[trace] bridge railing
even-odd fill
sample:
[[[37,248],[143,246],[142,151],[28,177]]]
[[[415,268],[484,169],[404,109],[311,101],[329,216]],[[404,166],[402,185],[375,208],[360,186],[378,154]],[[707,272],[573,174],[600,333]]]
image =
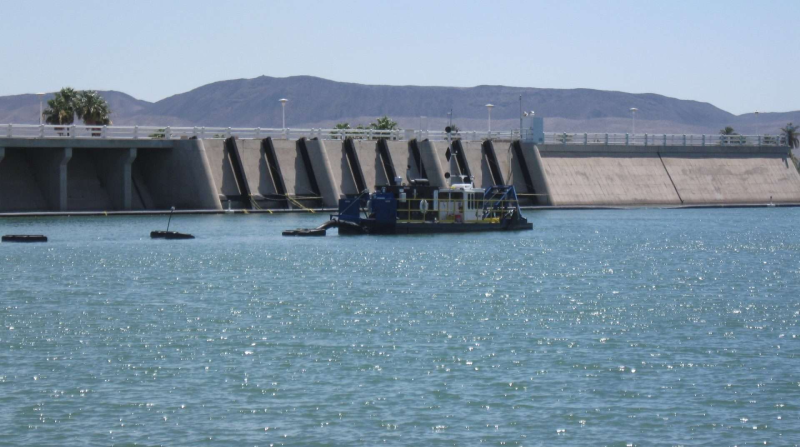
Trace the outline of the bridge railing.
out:
[[[373,129],[267,128],[199,127],[147,126],[53,125],[0,124],[0,138],[39,138],[56,139],[60,138],[123,139],[183,139],[192,138],[209,139],[235,137],[243,139],[259,139],[270,137],[277,139],[319,138],[325,140],[339,140],[347,138],[364,139],[388,138],[393,140],[424,139],[439,141],[447,140],[447,134],[443,131],[414,130],[410,129],[379,130]],[[583,145],[687,146],[786,146],[785,138],[780,135],[721,135],[597,133],[549,133],[544,133],[544,144]],[[485,139],[512,140],[519,138],[519,130],[501,131],[460,131],[451,133],[451,137],[469,141],[480,141]]]
[[[544,133],[544,144],[583,145],[624,145],[647,146],[786,146],[785,136],[780,135],[737,135],[701,134],[637,134],[615,133]]]

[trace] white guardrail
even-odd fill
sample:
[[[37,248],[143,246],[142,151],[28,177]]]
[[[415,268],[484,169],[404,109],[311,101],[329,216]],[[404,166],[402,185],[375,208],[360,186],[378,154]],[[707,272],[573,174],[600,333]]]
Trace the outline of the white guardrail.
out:
[[[279,139],[318,138],[328,140],[339,140],[347,138],[364,139],[388,138],[393,140],[426,139],[442,141],[448,139],[444,131],[424,131],[405,129],[386,130],[364,129],[297,129],[210,127],[132,126],[52,125],[0,124],[0,138],[63,139],[73,138],[98,139],[185,139],[194,137],[204,139],[227,138],[232,136],[243,139],[262,139],[268,137]],[[785,146],[784,136],[772,135],[718,135],[594,133],[544,133],[544,144],[597,145],[679,146]],[[451,137],[469,141],[480,141],[485,139],[508,140],[518,139],[521,132],[517,129],[509,131],[461,131],[452,133]]]

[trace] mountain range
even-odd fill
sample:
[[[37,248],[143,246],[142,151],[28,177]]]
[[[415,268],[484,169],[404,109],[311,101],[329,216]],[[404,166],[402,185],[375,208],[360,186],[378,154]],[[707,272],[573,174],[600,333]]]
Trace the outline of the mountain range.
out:
[[[588,89],[565,89],[531,88],[484,85],[466,88],[456,87],[368,85],[333,81],[311,76],[295,76],[283,78],[261,76],[256,78],[219,81],[154,102],[143,101],[118,91],[100,91],[112,109],[112,121],[116,125],[240,127],[281,128],[281,98],[286,98],[286,125],[293,128],[330,127],[337,123],[347,122],[354,126],[367,124],[386,114],[405,128],[437,130],[446,126],[451,109],[453,123],[463,130],[485,130],[488,125],[486,104],[492,103],[492,130],[504,130],[519,127],[520,94],[523,108],[545,118],[546,132],[630,132],[633,125],[630,108],[637,108],[635,123],[637,133],[716,133],[725,126],[732,126],[739,134],[775,133],[788,122],[800,123],[800,111],[735,115],[707,103],[673,98],[651,93],[638,94]],[[38,124],[39,99],[34,93],[0,97],[0,123]]]

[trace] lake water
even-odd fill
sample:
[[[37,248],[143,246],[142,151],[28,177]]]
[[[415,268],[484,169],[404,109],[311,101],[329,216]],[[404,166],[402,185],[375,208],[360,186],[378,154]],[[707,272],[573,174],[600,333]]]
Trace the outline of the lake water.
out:
[[[165,227],[164,217],[0,218],[0,234],[43,233],[51,238],[46,245],[0,244],[0,445],[509,445],[796,445],[800,440],[800,241],[800,208],[737,209],[577,211],[528,212],[534,231],[461,235],[339,237],[333,229],[326,238],[285,238],[280,230],[322,224],[325,215],[175,216],[172,229],[196,234],[193,241],[149,240],[149,231]]]

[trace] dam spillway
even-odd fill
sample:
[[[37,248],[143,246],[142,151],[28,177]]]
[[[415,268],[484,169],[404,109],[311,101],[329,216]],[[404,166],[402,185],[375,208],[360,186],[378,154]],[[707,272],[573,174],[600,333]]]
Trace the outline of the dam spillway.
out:
[[[472,176],[476,186],[487,187],[497,184],[514,184],[524,205],[566,207],[785,204],[800,204],[800,176],[791,158],[789,148],[776,139],[726,139],[677,136],[644,136],[644,142],[621,137],[551,134],[536,144],[519,138],[518,133],[456,133],[450,149],[443,133],[412,131],[363,131],[356,133],[337,130],[229,129],[183,131],[139,129],[126,133],[109,128],[54,128],[50,126],[32,126],[39,134],[0,137],[0,213],[83,212],[119,212],[176,209],[218,211],[227,208],[253,210],[334,209],[340,197],[358,195],[363,189],[392,183],[395,178],[427,178],[432,185],[445,187],[447,174]]]

